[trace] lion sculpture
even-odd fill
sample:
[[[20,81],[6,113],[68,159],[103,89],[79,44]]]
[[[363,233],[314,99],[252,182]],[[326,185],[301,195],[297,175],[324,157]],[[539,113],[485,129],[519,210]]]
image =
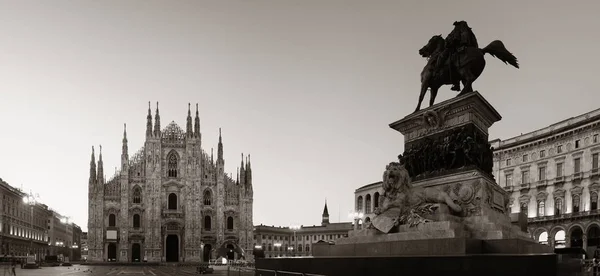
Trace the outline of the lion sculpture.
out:
[[[462,209],[448,194],[435,188],[431,188],[413,187],[408,172],[403,164],[396,162],[391,162],[386,168],[383,177],[383,187],[384,191],[380,203],[381,208],[378,208],[375,212],[377,216],[373,218],[372,223],[373,227],[387,234],[394,226],[398,225],[401,217],[414,216],[417,209],[422,210],[423,204],[434,203],[446,204],[453,212],[461,213]]]

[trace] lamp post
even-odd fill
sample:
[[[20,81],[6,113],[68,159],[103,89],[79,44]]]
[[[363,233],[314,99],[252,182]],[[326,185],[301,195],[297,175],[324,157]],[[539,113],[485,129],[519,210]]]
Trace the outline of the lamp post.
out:
[[[290,228],[293,232],[294,242],[294,248],[293,253],[295,257],[297,253],[297,248],[298,242],[296,237],[296,233],[301,227],[297,225],[294,225],[290,226]]]
[[[364,214],[361,212],[350,212],[348,216],[348,217],[354,221],[354,230],[358,230],[358,221],[363,218]]]

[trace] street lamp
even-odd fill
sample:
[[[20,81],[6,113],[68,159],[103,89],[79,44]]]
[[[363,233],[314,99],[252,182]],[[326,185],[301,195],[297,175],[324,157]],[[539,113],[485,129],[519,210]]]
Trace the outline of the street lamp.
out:
[[[293,253],[295,257],[297,250],[297,246],[298,242],[296,237],[296,233],[300,228],[301,230],[301,226],[295,225],[293,225],[289,227],[293,232],[294,242],[294,248]]]
[[[354,221],[355,225],[355,230],[358,230],[358,221],[363,218],[364,214],[361,212],[350,212],[348,215],[348,217]]]

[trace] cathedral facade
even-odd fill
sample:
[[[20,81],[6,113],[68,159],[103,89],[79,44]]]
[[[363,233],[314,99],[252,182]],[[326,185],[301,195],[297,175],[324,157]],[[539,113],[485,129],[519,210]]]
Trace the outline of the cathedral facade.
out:
[[[223,145],[220,130],[216,161],[211,150],[210,155],[202,149],[199,114],[197,105],[194,121],[189,106],[185,132],[174,121],[161,130],[158,102],[153,122],[150,105],[148,109],[145,145],[130,158],[128,153],[127,134],[124,129],[120,169],[111,179],[105,181],[101,146],[97,163],[93,147],[90,165],[88,235],[88,260],[92,262],[114,261],[123,262],[198,262],[223,257],[230,259],[251,258],[253,242],[253,225],[252,221],[253,203],[252,173],[249,156],[243,157],[236,179],[224,172]]]

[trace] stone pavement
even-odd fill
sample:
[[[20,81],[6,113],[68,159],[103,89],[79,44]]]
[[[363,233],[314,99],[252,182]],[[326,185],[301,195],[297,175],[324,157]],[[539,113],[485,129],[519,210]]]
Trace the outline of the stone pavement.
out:
[[[127,276],[131,275],[148,276],[183,276],[198,275],[195,267],[177,267],[155,266],[103,266],[75,265],[71,267],[43,267],[39,269],[23,269],[17,268],[16,271],[17,276],[78,276],[82,275],[99,276],[117,276],[122,275]],[[251,276],[255,274],[250,272],[242,272],[232,269],[228,272],[226,267],[212,267],[215,269],[214,273],[209,275]],[[4,276],[2,270],[0,270],[0,276]]]

